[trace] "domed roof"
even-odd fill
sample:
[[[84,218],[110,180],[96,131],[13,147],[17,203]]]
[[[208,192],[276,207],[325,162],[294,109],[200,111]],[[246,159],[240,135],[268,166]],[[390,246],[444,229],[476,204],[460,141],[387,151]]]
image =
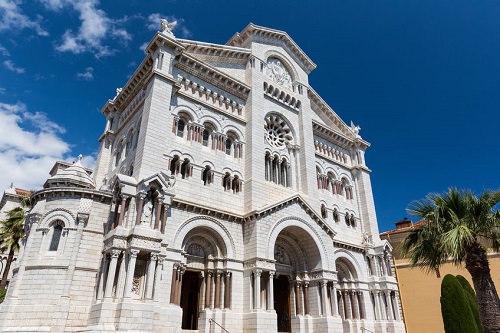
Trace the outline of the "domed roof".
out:
[[[95,189],[95,184],[88,169],[82,166],[81,163],[82,156],[80,155],[77,160],[71,165],[65,168],[59,168],[55,174],[47,180],[44,186],[45,188],[60,187],[79,187]]]

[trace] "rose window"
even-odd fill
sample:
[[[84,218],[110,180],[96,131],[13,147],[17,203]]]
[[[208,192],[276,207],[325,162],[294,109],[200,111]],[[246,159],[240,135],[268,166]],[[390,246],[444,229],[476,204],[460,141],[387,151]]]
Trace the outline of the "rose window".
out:
[[[266,117],[265,132],[265,137],[268,143],[272,146],[278,149],[283,149],[293,138],[291,134],[291,130],[285,121],[278,116],[273,114]]]

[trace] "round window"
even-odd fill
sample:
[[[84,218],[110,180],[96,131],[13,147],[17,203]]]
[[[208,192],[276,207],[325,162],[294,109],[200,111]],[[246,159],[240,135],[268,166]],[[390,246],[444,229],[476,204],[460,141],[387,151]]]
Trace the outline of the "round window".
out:
[[[265,132],[265,137],[268,143],[272,146],[278,149],[283,149],[293,138],[291,134],[291,130],[284,120],[277,115],[271,114],[266,117]]]

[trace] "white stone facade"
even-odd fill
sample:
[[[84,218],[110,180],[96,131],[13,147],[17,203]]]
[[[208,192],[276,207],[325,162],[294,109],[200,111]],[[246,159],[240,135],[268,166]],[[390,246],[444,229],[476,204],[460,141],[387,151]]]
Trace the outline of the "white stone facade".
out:
[[[396,280],[389,269],[391,247],[379,238],[369,172],[363,156],[369,144],[359,136],[359,127],[347,126],[308,84],[308,75],[316,66],[286,33],[250,24],[223,45],[176,39],[170,31],[171,25],[165,22],[147,47],[147,56],[129,81],[102,109],[107,121],[94,173],[75,165],[57,171],[33,197],[35,204],[29,218],[30,234],[0,315],[0,327],[3,331],[156,332],[225,332],[280,332],[404,332]]]

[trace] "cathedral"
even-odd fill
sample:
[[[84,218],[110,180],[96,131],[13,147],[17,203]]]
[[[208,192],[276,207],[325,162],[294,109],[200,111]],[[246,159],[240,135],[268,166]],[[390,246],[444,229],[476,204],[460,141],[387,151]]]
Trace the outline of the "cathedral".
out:
[[[172,32],[173,25],[162,19],[160,30],[147,46],[145,58],[128,81],[101,109],[107,123],[99,139],[100,147],[95,170],[86,169],[78,160],[73,164],[57,161],[42,189],[32,193],[32,208],[25,223],[26,237],[4,302],[0,308],[0,332],[202,332],[401,333],[405,331],[396,277],[391,268],[391,246],[379,237],[370,176],[364,153],[370,145],[360,135],[360,127],[346,124],[308,83],[308,76],[317,66],[285,32],[250,24],[222,45],[176,38]]]

